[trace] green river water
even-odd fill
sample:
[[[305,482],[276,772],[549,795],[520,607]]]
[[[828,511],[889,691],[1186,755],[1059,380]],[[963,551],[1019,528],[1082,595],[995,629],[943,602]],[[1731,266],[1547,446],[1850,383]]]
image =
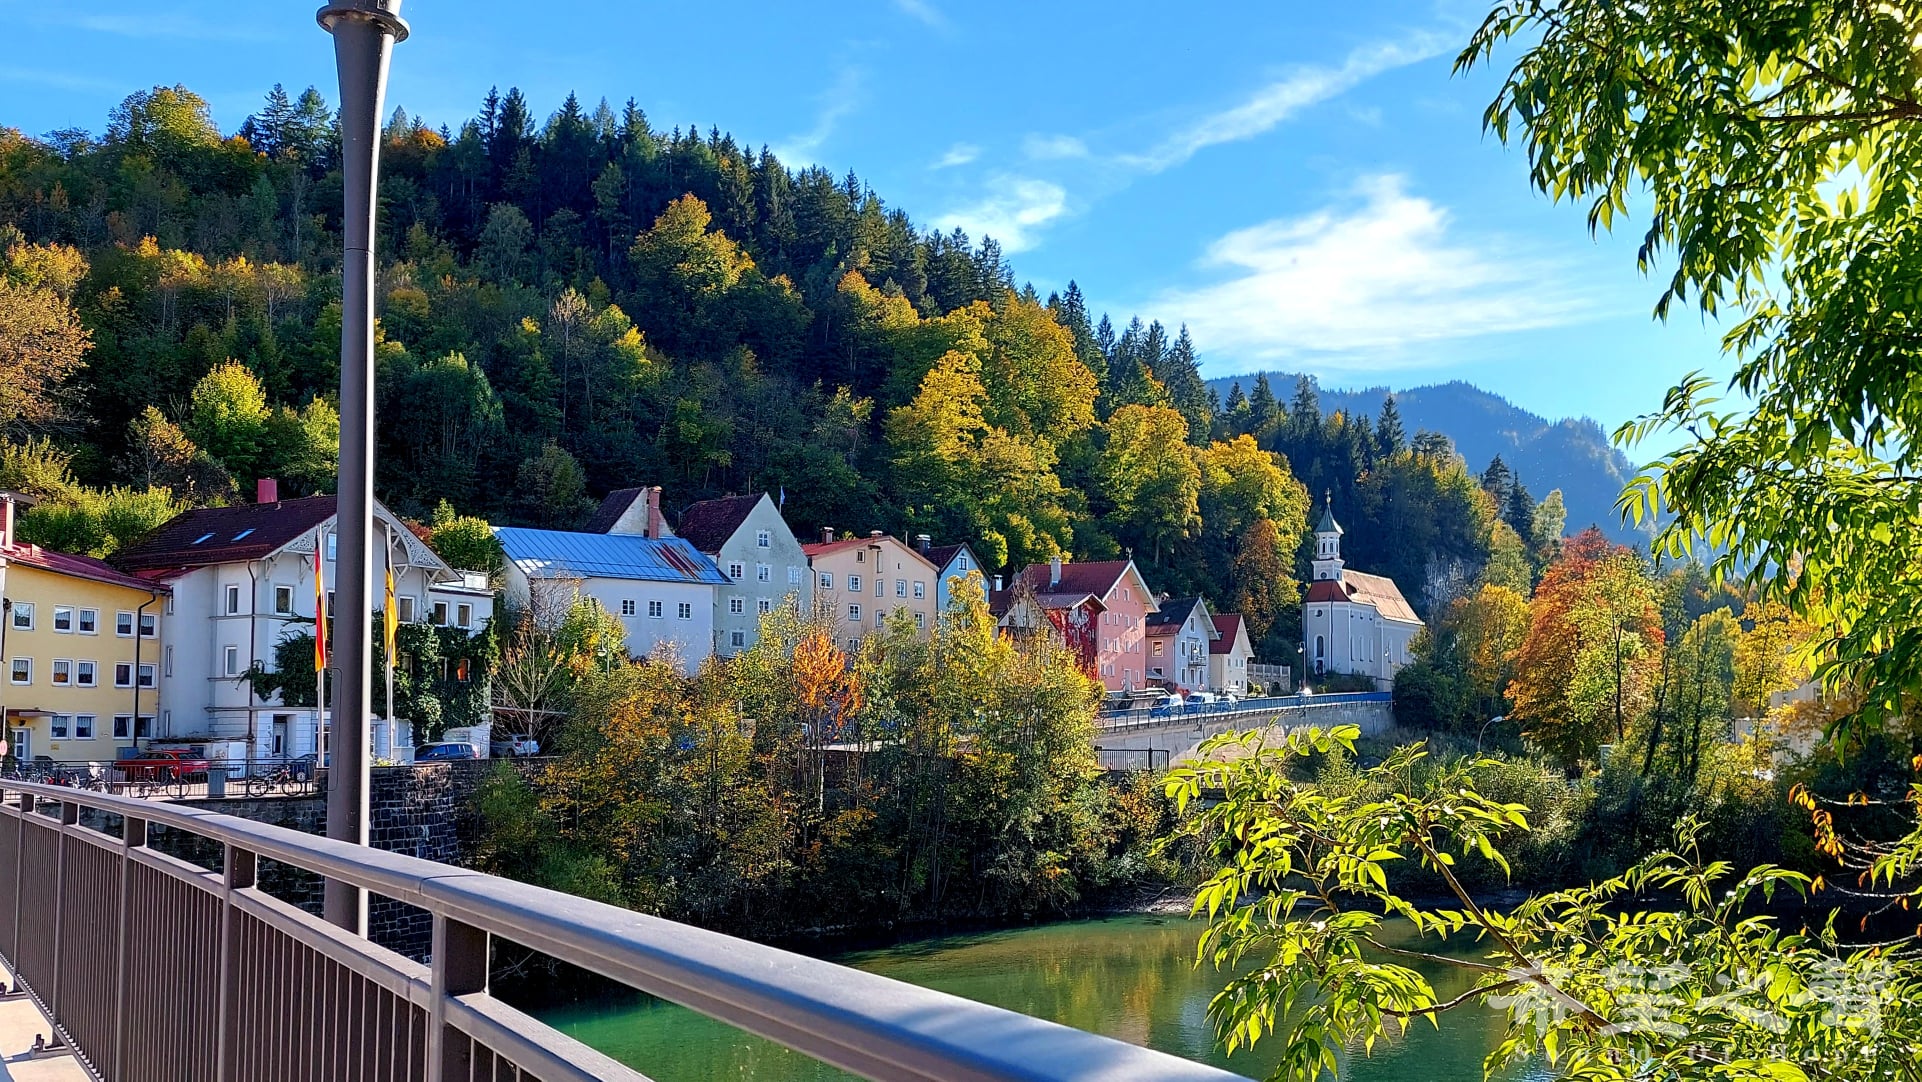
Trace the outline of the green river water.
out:
[[[1216,1051],[1205,1005],[1221,983],[1218,974],[1191,964],[1199,926],[1174,917],[1130,916],[925,940],[835,958],[855,967],[1214,1064],[1259,1079],[1272,1067],[1272,1055],[1262,1046],[1227,1057]],[[660,1082],[754,1079],[764,1082],[814,1082],[847,1079],[845,1074],[674,1005],[638,998],[542,1011],[542,1020]],[[1422,1023],[1404,1037],[1377,1045],[1371,1057],[1356,1051],[1344,1064],[1343,1082],[1446,1082],[1481,1079],[1481,1059],[1498,1039],[1501,1025],[1492,1013],[1475,1007],[1451,1012],[1439,1031]],[[1444,1000],[1468,986],[1468,976],[1457,969],[1428,973]],[[1519,1076],[1514,1082],[1534,1082],[1546,1074]]]

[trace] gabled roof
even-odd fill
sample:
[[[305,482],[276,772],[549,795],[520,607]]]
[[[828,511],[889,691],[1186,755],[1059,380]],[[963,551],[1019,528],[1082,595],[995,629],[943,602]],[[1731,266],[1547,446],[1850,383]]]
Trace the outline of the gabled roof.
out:
[[[1178,629],[1185,624],[1198,606],[1206,611],[1204,599],[1198,596],[1186,598],[1161,600],[1159,610],[1147,616],[1145,621],[1150,634],[1156,634],[1155,629],[1165,627],[1171,632]]]
[[[637,535],[601,534],[497,526],[494,530],[502,545],[507,559],[531,579],[604,578],[646,581],[727,585],[730,581],[709,558],[681,537],[652,539]]]
[[[690,542],[697,550],[711,555],[717,553],[733,536],[766,495],[761,495],[733,496],[696,502],[688,507],[682,514],[676,534]]]
[[[335,515],[336,498],[330,494],[270,503],[207,508],[185,512],[114,555],[113,563],[125,571],[167,570],[262,559],[303,535],[314,531]]]
[[[604,534],[613,528],[637,499],[641,498],[646,491],[646,487],[631,487],[614,490],[607,495],[584,528],[584,532]]]
[[[930,563],[938,569],[946,568],[956,555],[963,551],[968,551],[972,557],[972,552],[964,542],[950,545],[934,545],[921,553]],[[975,563],[978,568],[978,559]]]
[[[1348,602],[1373,606],[1383,618],[1419,624],[1420,620],[1392,580],[1384,577],[1345,569],[1342,580],[1323,579],[1313,582],[1304,596],[1304,602]]]
[[[29,567],[57,574],[144,591],[171,592],[171,587],[125,573],[102,560],[91,557],[48,550],[36,545],[13,544],[0,547],[0,563]]]
[[[879,536],[862,536],[802,545],[803,552],[811,560],[827,555],[831,555],[892,541],[904,552],[926,563],[928,558],[913,547],[886,533]],[[939,571],[938,566],[929,563],[930,570]]]
[[[1150,613],[1157,611],[1158,606],[1131,560],[1081,562],[1063,562],[1059,583],[1050,583],[1051,565],[1047,563],[1031,564],[1017,578],[1039,593],[1061,593],[1090,594],[1105,602],[1110,595],[1132,571],[1143,591],[1143,601]]]
[[[1233,652],[1238,639],[1245,630],[1242,616],[1238,614],[1216,614],[1212,619],[1217,635],[1210,643],[1209,650],[1210,654],[1229,654]]]

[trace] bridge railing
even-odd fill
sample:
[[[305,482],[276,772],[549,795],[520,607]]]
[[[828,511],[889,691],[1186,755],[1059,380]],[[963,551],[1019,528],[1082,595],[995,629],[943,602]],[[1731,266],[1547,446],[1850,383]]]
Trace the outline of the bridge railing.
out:
[[[490,942],[501,938],[690,1008],[866,1078],[924,1080],[1109,1080],[1150,1078],[1192,1082],[1228,1082],[1238,1077],[1214,1068],[880,976],[530,885],[192,808],[0,778],[0,956],[101,1082],[275,1082],[353,1078],[367,1082],[442,1082],[453,1079],[647,1082],[638,1074],[489,995]],[[429,962],[413,962],[260,891],[255,879],[263,861],[278,862],[427,910],[433,919]],[[157,826],[205,839],[219,848],[217,873],[148,847],[149,829]]]
[[[1167,707],[1141,707],[1102,713],[1096,722],[1099,730],[1107,732],[1164,726],[1188,719],[1203,723],[1232,718],[1246,718],[1288,710],[1298,710],[1358,703],[1384,703],[1392,701],[1392,695],[1385,692],[1363,692],[1255,697],[1230,702],[1190,703]]]

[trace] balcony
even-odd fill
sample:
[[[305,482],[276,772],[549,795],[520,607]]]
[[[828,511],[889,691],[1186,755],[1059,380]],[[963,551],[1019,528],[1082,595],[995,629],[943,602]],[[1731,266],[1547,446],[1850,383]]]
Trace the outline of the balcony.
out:
[[[1232,1082],[1239,1076],[1125,1043],[766,946],[484,874],[217,814],[67,788],[0,779],[0,955],[78,1058],[101,1082],[268,1082],[351,1078],[368,1082],[468,1079],[647,1082],[645,1078],[488,994],[492,940],[506,940],[698,1011],[868,1079]],[[432,950],[426,964],[409,960],[262,892],[256,878],[267,860],[423,909],[432,917]],[[163,853],[148,844],[153,826],[218,856],[217,872]]]

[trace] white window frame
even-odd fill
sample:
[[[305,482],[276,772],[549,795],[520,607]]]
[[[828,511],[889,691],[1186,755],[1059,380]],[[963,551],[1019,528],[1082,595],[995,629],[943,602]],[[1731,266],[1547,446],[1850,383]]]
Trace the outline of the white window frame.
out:
[[[906,598],[908,595],[907,585],[907,580],[901,579],[895,579],[895,596],[898,598]]]
[[[679,602],[677,606],[677,618],[683,620],[691,620],[693,617],[693,605],[689,602]]]
[[[112,724],[113,739],[120,740],[131,740],[132,736],[134,719],[133,715],[121,715],[117,714],[113,716]]]
[[[53,609],[52,630],[59,634],[74,634],[76,618],[76,609],[70,605],[55,605]],[[62,627],[62,619],[64,615],[66,626]]]
[[[275,615],[288,616],[294,615],[294,587],[290,585],[276,585],[273,589],[273,610]]]
[[[758,530],[756,536],[756,547],[763,549],[771,548],[771,532],[767,530]]]
[[[16,601],[13,605],[11,611],[11,626],[13,630],[22,631],[32,631],[35,627],[35,605],[31,602],[22,602]]]
[[[660,619],[664,618],[664,602],[660,600],[649,600],[648,605],[648,615],[650,619]]]
[[[75,659],[74,666],[74,687],[93,688],[98,686],[98,665],[96,661],[84,659]]]
[[[116,614],[116,637],[129,638],[134,637],[135,621],[136,612],[130,610],[118,610]]]
[[[50,666],[50,686],[57,687],[71,687],[73,682],[74,663],[72,659],[54,658]]]
[[[30,686],[33,682],[33,659],[29,657],[15,657],[10,660],[8,668],[8,678],[10,683],[19,686]],[[24,679],[21,673],[24,667]]]
[[[72,715],[62,714],[50,714],[49,719],[49,736],[51,740],[61,740],[70,739]]]
[[[240,668],[239,664],[240,650],[237,645],[229,644],[224,646],[222,655],[223,661],[223,677],[236,677],[240,675]],[[143,670],[147,667],[142,665]]]
[[[631,617],[637,615],[638,611],[638,607],[636,601],[631,598],[626,598],[621,600],[621,615],[625,617]]]
[[[728,610],[730,615],[744,615],[746,611],[745,606],[745,598],[737,596],[728,598]]]
[[[848,619],[852,622],[858,623],[862,618],[862,612],[860,604],[850,604],[848,607]]]
[[[730,637],[730,643],[731,647],[737,649],[743,648],[747,645],[745,641],[746,633],[741,630],[736,630],[731,632]]]
[[[115,662],[114,667],[114,687],[123,689],[132,688],[135,675],[133,662]]]
[[[224,590],[224,609],[225,615],[233,616],[241,614],[240,604],[241,600],[241,587],[237,584],[227,584]]]
[[[768,564],[757,564],[757,581],[764,583],[772,582],[772,567]]]
[[[821,571],[818,575],[817,589],[829,590],[833,589],[833,577],[831,572]]]
[[[472,627],[473,608],[471,603],[462,603],[457,605],[455,610],[457,626],[464,628]]]
[[[449,610],[448,603],[444,601],[436,601],[432,603],[431,613],[432,623],[436,626],[447,626]]]
[[[140,637],[148,639],[157,638],[158,634],[157,614],[151,613],[138,613],[138,620]]]
[[[90,607],[82,607],[77,609],[76,632],[80,634],[91,635],[98,635],[99,609]]]
[[[860,574],[848,574],[848,588],[851,593],[858,594],[862,592],[862,582]]]
[[[918,611],[913,614],[915,623],[917,630],[925,630],[925,614]]]
[[[913,585],[913,597],[917,599],[924,599],[926,596],[926,585],[924,581],[916,580]]]
[[[802,570],[798,566],[788,565],[788,585],[799,585],[803,582]]]
[[[745,565],[740,562],[730,562],[728,566],[728,577],[732,580],[738,582],[743,580],[745,575]]]
[[[75,714],[73,718],[73,729],[74,739],[94,739],[97,724],[97,714]]]
[[[757,600],[757,609],[759,614],[766,615],[772,613],[772,600],[767,598],[761,598]]]
[[[416,599],[408,594],[397,597],[398,621],[404,623],[416,623],[417,610]]]

